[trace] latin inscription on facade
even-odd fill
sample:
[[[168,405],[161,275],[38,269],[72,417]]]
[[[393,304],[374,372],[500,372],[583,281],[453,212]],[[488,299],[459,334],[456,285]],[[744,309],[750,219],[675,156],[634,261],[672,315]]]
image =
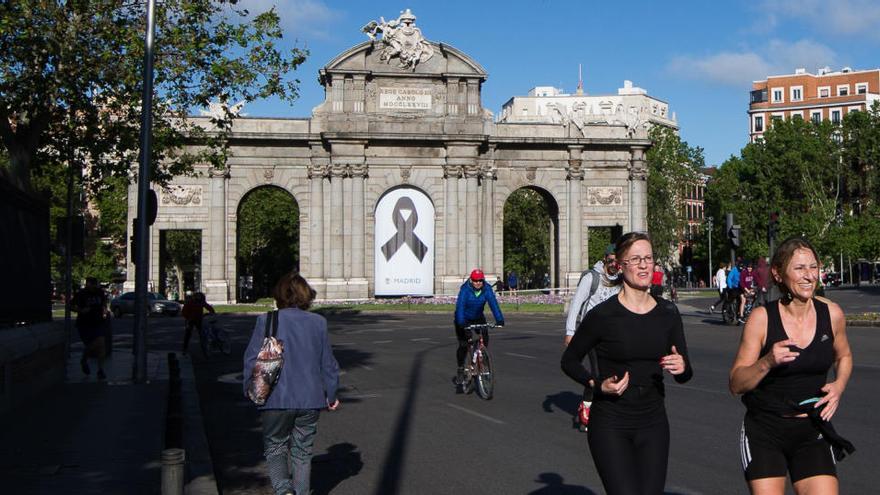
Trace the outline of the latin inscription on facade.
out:
[[[432,107],[432,90],[427,88],[384,87],[379,89],[379,109],[412,110],[430,110]]]

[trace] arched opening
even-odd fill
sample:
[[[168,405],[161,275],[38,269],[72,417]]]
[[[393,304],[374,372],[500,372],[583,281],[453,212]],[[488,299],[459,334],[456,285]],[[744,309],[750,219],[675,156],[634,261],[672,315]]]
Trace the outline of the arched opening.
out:
[[[272,290],[279,277],[288,271],[299,268],[299,207],[293,196],[287,191],[276,186],[261,186],[248,192],[239,203],[237,214],[237,301],[253,301],[265,297],[271,297]]]
[[[505,201],[503,233],[504,245],[504,276],[502,281],[508,286],[515,278],[517,289],[534,289],[558,286],[559,270],[559,234],[558,205],[553,197],[546,190],[530,186],[521,188],[513,192]]]

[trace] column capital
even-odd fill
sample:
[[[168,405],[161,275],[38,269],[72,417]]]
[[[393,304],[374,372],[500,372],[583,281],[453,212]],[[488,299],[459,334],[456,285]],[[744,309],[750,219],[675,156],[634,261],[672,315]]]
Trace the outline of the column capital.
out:
[[[324,163],[314,163],[310,164],[307,170],[309,180],[310,179],[321,179],[329,177],[329,168],[328,164]]]
[[[463,174],[465,178],[470,179],[477,179],[482,178],[483,172],[479,166],[473,165],[468,165],[463,167]]]
[[[365,163],[356,163],[354,164],[348,164],[348,170],[349,176],[353,178],[368,178],[368,165]]]
[[[444,179],[456,179],[461,178],[462,174],[462,167],[458,165],[443,165],[443,173]]]
[[[228,165],[221,168],[215,167],[211,167],[209,170],[209,177],[214,178],[226,179],[230,178],[230,170]]]

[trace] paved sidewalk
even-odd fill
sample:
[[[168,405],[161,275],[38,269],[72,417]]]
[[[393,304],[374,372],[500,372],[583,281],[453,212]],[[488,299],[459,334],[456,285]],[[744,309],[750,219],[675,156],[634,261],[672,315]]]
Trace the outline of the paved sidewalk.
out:
[[[47,390],[39,400],[18,408],[0,418],[3,423],[0,435],[0,477],[3,481],[3,492],[13,494],[156,494],[160,492],[160,455],[163,448],[167,399],[168,370],[166,353],[148,353],[147,384],[135,384],[131,381],[133,357],[129,348],[116,348],[105,365],[107,380],[100,382],[96,379],[97,363],[91,360],[92,373],[88,377],[81,372],[79,361],[83,346],[79,342],[73,346],[67,364],[67,379],[63,384]]]

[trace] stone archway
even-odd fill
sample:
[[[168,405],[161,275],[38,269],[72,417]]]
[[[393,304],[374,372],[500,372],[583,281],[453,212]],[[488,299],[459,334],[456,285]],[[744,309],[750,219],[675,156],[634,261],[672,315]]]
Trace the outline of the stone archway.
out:
[[[511,271],[516,271],[519,280],[517,288],[543,288],[548,285],[544,280],[545,274],[549,276],[549,287],[557,287],[560,273],[559,240],[559,209],[557,201],[546,189],[534,186],[526,186],[517,189],[505,199],[503,232],[504,246],[504,280],[505,284]]]
[[[242,198],[237,207],[236,261],[238,280],[236,279],[237,301],[252,301],[264,297],[271,297],[274,285],[279,277],[290,270],[299,269],[300,258],[299,205],[291,193],[283,188],[271,185],[265,185],[250,190]]]

